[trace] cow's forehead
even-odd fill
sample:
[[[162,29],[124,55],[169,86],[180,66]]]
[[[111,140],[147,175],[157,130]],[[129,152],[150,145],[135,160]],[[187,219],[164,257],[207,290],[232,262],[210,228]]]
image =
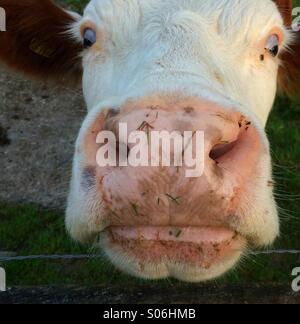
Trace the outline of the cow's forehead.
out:
[[[123,32],[133,27],[153,26],[153,28],[164,25],[167,26],[175,15],[179,13],[191,13],[190,17],[186,16],[187,24],[189,19],[191,24],[193,24],[193,17],[200,24],[206,23],[209,27],[213,27],[220,32],[225,34],[231,37],[238,32],[243,33],[252,29],[250,28],[263,30],[274,24],[282,24],[282,19],[278,10],[273,1],[269,0],[91,0],[85,10],[84,19],[90,19],[96,24],[102,26],[110,27],[117,31],[123,29]]]

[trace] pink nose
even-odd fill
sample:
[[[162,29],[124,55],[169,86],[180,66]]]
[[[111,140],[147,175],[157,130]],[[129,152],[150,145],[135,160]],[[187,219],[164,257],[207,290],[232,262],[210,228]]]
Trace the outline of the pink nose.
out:
[[[88,186],[91,182],[96,184],[97,190],[107,210],[108,222],[113,225],[134,226],[161,226],[174,225],[183,226],[224,225],[227,221],[227,216],[234,214],[239,202],[240,198],[252,176],[263,150],[263,146],[258,133],[250,121],[238,112],[206,102],[192,101],[169,105],[159,104],[155,105],[143,102],[128,105],[119,111],[110,111],[107,115],[102,114],[89,131],[84,146],[86,165],[82,183]],[[186,177],[187,166],[180,167],[163,165],[155,166],[99,167],[96,162],[96,156],[99,146],[96,142],[97,134],[102,130],[110,130],[119,138],[120,124],[126,125],[128,134],[138,131],[149,133],[162,131],[184,133],[203,132],[204,136],[203,147],[203,169],[200,177]],[[117,145],[118,153],[122,152],[130,155],[134,146],[119,140]],[[121,147],[126,144],[126,149]]]

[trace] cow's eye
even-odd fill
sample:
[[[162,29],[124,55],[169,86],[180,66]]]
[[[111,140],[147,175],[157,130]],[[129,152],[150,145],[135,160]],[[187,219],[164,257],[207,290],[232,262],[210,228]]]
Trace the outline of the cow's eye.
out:
[[[276,57],[278,55],[279,51],[279,37],[277,35],[273,34],[268,39],[266,44],[265,49],[271,56]]]
[[[84,39],[83,44],[84,48],[87,49],[93,46],[96,42],[96,32],[92,29],[88,28],[84,30],[84,36],[83,34]]]

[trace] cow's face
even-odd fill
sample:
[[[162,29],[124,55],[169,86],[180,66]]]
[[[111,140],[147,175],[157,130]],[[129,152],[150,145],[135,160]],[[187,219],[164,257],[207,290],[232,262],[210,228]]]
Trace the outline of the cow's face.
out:
[[[74,26],[73,35],[80,41],[86,40],[86,49],[83,53],[83,64],[84,68],[83,85],[86,102],[89,110],[102,109],[104,105],[119,109],[127,100],[165,95],[173,97],[177,94],[177,98],[186,97],[211,101],[220,105],[232,107],[257,119],[264,126],[275,98],[278,66],[277,52],[265,51],[281,48],[287,43],[287,37],[281,16],[273,1],[241,1],[215,0],[211,1],[153,0],[149,1],[135,0],[116,1],[110,0],[94,0],[86,7],[83,18]]]
[[[67,226],[74,239],[92,240],[99,239],[99,244],[117,266],[133,274],[148,278],[158,278],[172,276],[191,282],[215,277],[234,265],[249,244],[266,245],[271,244],[279,232],[279,223],[272,188],[271,168],[268,142],[263,129],[275,97],[278,65],[277,54],[287,40],[282,17],[272,1],[216,1],[106,0],[94,0],[87,7],[83,17],[75,26],[72,33],[87,46],[83,54],[83,88],[89,111],[77,142],[70,198],[67,213]],[[155,130],[181,131],[203,130],[205,134],[205,173],[197,179],[185,178],[184,168],[134,167],[100,168],[96,162],[97,146],[96,137],[101,130],[110,130],[117,134],[119,123],[127,123],[130,132],[138,129],[145,121]]]
[[[67,210],[66,224],[71,236],[77,240],[101,246],[114,264],[121,269],[136,276],[146,278],[163,278],[171,276],[186,281],[201,281],[215,278],[233,267],[249,247],[265,246],[271,244],[279,233],[279,222],[273,191],[269,146],[264,128],[275,97],[281,53],[290,41],[290,35],[285,28],[283,19],[276,5],[271,0],[188,0],[92,0],[81,17],[75,17],[69,29],[74,43],[84,45],[85,49],[80,52],[83,63],[83,87],[88,109],[88,114],[77,139],[72,181]],[[96,159],[100,146],[97,139],[101,131],[109,131],[119,136],[119,124],[126,125],[129,133],[139,130],[145,131],[192,132],[204,131],[204,163],[202,176],[191,178],[186,176],[187,167],[163,166],[113,166],[100,167]],[[132,145],[118,141],[117,153],[132,154]]]

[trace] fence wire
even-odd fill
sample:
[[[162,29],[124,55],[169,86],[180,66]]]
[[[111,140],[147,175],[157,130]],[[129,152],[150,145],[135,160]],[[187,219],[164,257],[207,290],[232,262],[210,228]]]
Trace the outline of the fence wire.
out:
[[[81,260],[100,259],[104,257],[100,254],[81,254],[75,255],[71,254],[69,255],[38,255],[16,256],[0,256],[0,262],[26,261],[43,260],[45,261],[50,260]],[[300,258],[300,250],[289,250],[280,249],[276,250],[256,251],[255,251],[248,253],[251,255],[256,255],[254,256],[263,255],[281,255],[285,254],[294,255],[298,255]]]

